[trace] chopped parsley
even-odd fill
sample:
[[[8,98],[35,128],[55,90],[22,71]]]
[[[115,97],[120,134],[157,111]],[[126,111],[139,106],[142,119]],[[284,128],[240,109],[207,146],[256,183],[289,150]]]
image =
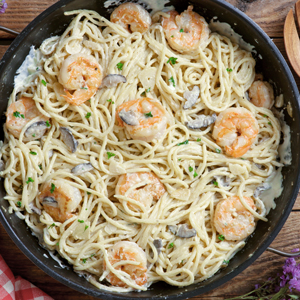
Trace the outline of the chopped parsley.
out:
[[[49,127],[51,126],[48,120],[46,122],[46,126]]]
[[[190,165],[189,167],[189,172],[192,172],[193,170],[193,169]]]
[[[168,63],[173,64],[171,65],[175,65],[178,58],[170,57],[167,62]]]
[[[217,148],[215,149],[217,153],[221,153],[221,150]]]
[[[185,141],[177,144],[177,146],[184,145],[188,144],[188,142],[190,141],[186,140]]]
[[[115,154],[111,152],[107,152],[108,159],[109,159],[114,156],[115,156]]]
[[[272,126],[272,123],[270,122],[267,123]]]
[[[150,87],[144,91],[147,93],[150,92],[151,88]]]
[[[181,158],[178,158],[178,161],[181,161]]]
[[[79,224],[80,223],[84,223],[84,220],[82,220],[78,219]]]
[[[89,119],[91,116],[91,112],[88,112],[85,117],[87,119]]]
[[[41,83],[45,86],[47,85],[47,83],[44,79],[40,81],[42,82]]]
[[[81,89],[88,90],[88,88],[86,87],[81,87]]]
[[[173,87],[177,86],[175,85],[175,81],[172,75],[169,80],[171,83],[172,81]]]
[[[196,172],[194,172],[193,176],[195,179],[198,175]]]
[[[183,33],[185,31],[182,29],[180,29],[179,32]]]
[[[174,247],[174,243],[173,242],[168,245],[168,249],[173,248]]]
[[[218,238],[221,242],[222,241],[226,239],[225,238],[223,235],[219,235]]]
[[[218,187],[218,182],[217,181],[213,181],[213,184]]]
[[[21,185],[18,187],[22,190],[23,189],[23,185]]]
[[[37,153],[33,151],[30,151],[30,154],[35,155],[37,155]]]
[[[264,113],[263,117],[267,117],[266,113],[265,115]]]
[[[94,254],[93,254],[89,257],[91,258],[96,255]]]
[[[51,187],[50,192],[53,193],[56,187],[54,183],[51,183]]]
[[[241,157],[242,160],[245,160],[245,158]]]
[[[201,138],[199,138],[198,137],[197,142],[200,142],[201,140]]]
[[[20,209],[22,205],[22,203],[23,202],[19,201],[18,200],[17,205]]]
[[[122,70],[124,64],[120,62],[116,65],[119,70]]]
[[[23,118],[24,120],[25,116],[22,114],[19,113],[21,112],[15,111],[13,114],[14,117],[19,118]]]
[[[27,178],[29,179],[25,182],[28,184],[31,182],[34,182],[34,180],[30,177]]]
[[[151,114],[151,110],[149,113],[146,113],[144,114],[146,118],[153,117],[152,112]]]
[[[86,263],[87,259],[87,258],[83,259],[82,258],[83,263]]]
[[[234,70],[230,68],[227,68],[226,71],[228,72],[232,72]]]
[[[90,195],[91,193],[92,192],[88,192],[87,190],[87,195]]]
[[[89,226],[87,225],[86,224],[84,231],[86,231],[87,230]]]
[[[174,38],[174,35],[172,35],[171,38]]]
[[[224,260],[223,262],[224,264],[228,264],[229,262],[229,260]]]
[[[55,227],[56,225],[57,224],[53,223],[47,228],[49,229]]]
[[[59,242],[57,242],[56,245],[59,246]]]
[[[107,102],[111,102],[112,104],[116,103],[111,100],[113,99],[108,99]]]
[[[42,171],[42,165],[40,163],[39,167]]]
[[[32,133],[32,137],[35,137],[36,136],[35,132],[33,135]]]

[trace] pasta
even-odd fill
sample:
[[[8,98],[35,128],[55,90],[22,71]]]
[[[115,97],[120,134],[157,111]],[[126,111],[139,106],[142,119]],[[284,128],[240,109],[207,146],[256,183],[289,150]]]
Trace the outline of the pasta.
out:
[[[145,33],[129,32],[120,25],[109,21],[94,11],[79,10],[65,13],[74,17],[63,35],[49,38],[35,52],[35,65],[28,78],[16,83],[8,104],[14,104],[13,115],[18,120],[27,119],[16,138],[8,121],[4,127],[5,141],[0,153],[5,165],[2,174],[11,211],[26,222],[43,246],[52,251],[56,250],[73,268],[100,289],[124,292],[134,289],[145,290],[154,282],[163,281],[176,286],[185,286],[205,280],[227,265],[229,261],[245,244],[245,237],[227,238],[216,225],[216,206],[225,199],[236,198],[246,215],[254,219],[253,230],[258,219],[266,221],[268,209],[259,193],[275,176],[279,177],[283,164],[277,160],[281,125],[270,109],[253,105],[245,96],[255,78],[255,61],[250,52],[244,51],[226,37],[207,31],[207,39],[196,46],[196,51],[186,52],[169,46],[167,34],[157,17],[168,15],[162,12],[152,18],[153,23]],[[219,139],[220,132],[214,133],[221,116],[228,108],[238,113],[238,119],[245,115],[248,127],[257,127],[257,134],[242,155],[229,155]],[[76,66],[78,58],[84,65],[80,72],[93,69],[93,73],[82,75],[88,83],[71,95],[65,85],[71,81],[60,74],[68,57],[76,57],[64,67]],[[149,111],[142,116],[148,123],[161,113],[161,117],[155,120],[148,131],[142,128],[139,136],[126,121],[137,122],[127,111],[137,109],[138,102]],[[34,116],[28,119],[17,106],[17,99],[22,100],[27,110],[34,108]],[[123,75],[111,77],[118,83],[107,87],[100,76],[109,74]],[[69,210],[63,214],[57,207],[59,201]],[[195,122],[201,122],[201,128],[190,129]],[[75,98],[83,100],[74,106]]]

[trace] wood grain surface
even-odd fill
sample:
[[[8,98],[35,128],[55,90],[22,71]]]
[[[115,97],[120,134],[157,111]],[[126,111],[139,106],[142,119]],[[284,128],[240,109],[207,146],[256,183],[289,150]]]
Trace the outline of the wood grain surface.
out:
[[[56,300],[91,300],[97,298],[81,294],[63,285],[47,275],[33,264],[17,247],[9,237],[2,226],[0,224],[0,253],[3,257],[15,275],[19,275],[33,283],[51,296]],[[297,0],[227,0],[250,17],[271,37],[285,58],[287,59],[284,47],[283,38],[283,28],[284,20],[288,12],[294,5]],[[222,300],[226,298],[240,295],[252,290],[255,284],[263,281],[269,277],[275,276],[283,264],[285,259],[269,252],[264,252],[254,263],[238,276],[222,286],[208,293],[192,298],[193,300],[202,299]],[[6,13],[0,16],[0,25],[8,27],[17,31],[22,31],[26,25],[45,9],[56,2],[56,0],[7,0],[8,6]],[[275,248],[287,251],[300,247],[300,196],[298,195],[295,205],[285,225],[271,246]],[[13,36],[0,31],[0,58],[3,56],[13,38]],[[293,73],[299,88],[300,84],[299,78]]]

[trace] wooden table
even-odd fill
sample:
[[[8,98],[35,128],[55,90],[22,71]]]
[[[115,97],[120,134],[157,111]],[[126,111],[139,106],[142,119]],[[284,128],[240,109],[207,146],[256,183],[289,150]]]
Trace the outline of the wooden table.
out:
[[[71,300],[76,299],[87,300],[96,299],[93,297],[84,295],[61,284],[47,275],[33,264],[17,247],[9,237],[2,226],[0,224],[0,252],[15,275],[19,275],[33,283],[51,296],[56,300]],[[283,40],[283,26],[285,18],[289,10],[293,7],[296,0],[227,0],[249,16],[269,35],[286,58]],[[220,300],[231,297],[241,295],[252,290],[255,284],[275,275],[280,271],[285,259],[269,252],[264,252],[259,259],[238,276],[226,284],[213,291],[194,298],[192,299],[209,299]],[[21,31],[26,25],[45,9],[56,2],[56,0],[7,0],[8,6],[7,10],[5,14],[0,15],[0,25],[8,27],[17,31]],[[287,251],[300,247],[300,193],[293,209],[285,225],[271,246],[280,249]],[[0,58],[2,57],[9,45],[13,41],[13,36],[5,33],[0,32]],[[300,85],[300,79],[294,74],[299,89]]]

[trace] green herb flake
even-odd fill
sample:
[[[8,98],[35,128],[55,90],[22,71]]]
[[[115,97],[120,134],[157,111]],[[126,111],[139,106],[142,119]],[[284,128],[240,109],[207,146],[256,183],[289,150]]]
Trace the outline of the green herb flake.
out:
[[[82,258],[83,263],[86,263],[87,259],[87,258],[83,259]]]
[[[148,113],[146,113],[144,114],[146,118],[150,118],[151,117],[152,119],[153,116],[151,112],[151,111]]]
[[[80,223],[84,223],[84,220],[82,220],[78,219],[79,224]]]
[[[149,93],[151,89],[150,87],[144,91],[147,93]]]
[[[113,99],[108,99],[107,102],[111,102],[112,104],[116,103],[111,100]]]
[[[88,102],[91,103],[91,99],[89,99]]]
[[[169,80],[171,83],[172,81],[173,87],[177,86],[175,85],[175,81],[172,75]]]
[[[171,38],[174,38],[174,35],[172,35]]]
[[[89,257],[91,258],[96,255],[94,254],[93,254]]]
[[[221,153],[221,150],[217,148],[215,149],[217,153]]]
[[[45,86],[47,85],[47,83],[44,79],[40,81],[42,82],[41,83]]]
[[[111,152],[107,152],[108,159],[109,159],[114,156],[115,156],[115,154]]]
[[[36,136],[35,132],[33,135],[32,133],[32,137],[35,137]]]
[[[190,165],[189,167],[189,172],[192,172],[193,170],[193,169]]]
[[[241,157],[242,160],[245,160],[245,158]]]
[[[24,114],[20,114],[20,112],[16,111],[14,113],[13,111],[13,116],[17,118],[23,118],[24,119],[25,118]]]
[[[218,235],[218,239],[221,241],[225,240],[225,237],[222,235]]]
[[[272,123],[270,122],[267,123],[272,126]]]
[[[33,155],[37,155],[37,153],[33,151],[30,151],[30,154]]]
[[[197,142],[200,142],[201,140],[201,138],[199,138],[198,137]]]
[[[33,182],[35,181],[30,177],[28,177],[28,181],[27,179],[26,184],[30,184],[28,183]]]
[[[87,119],[89,119],[91,116],[91,112],[88,112],[85,117]]]
[[[56,187],[54,183],[51,183],[51,187],[50,192],[53,193]]]
[[[182,29],[180,29],[179,32],[183,33],[185,31]]]
[[[46,126],[49,127],[51,126],[48,120],[46,122]]]
[[[228,264],[229,262],[229,260],[224,260],[223,262],[224,264]]]
[[[266,117],[264,118],[268,117],[265,113],[263,116],[264,117]]]
[[[42,171],[42,165],[40,163],[39,167]]]
[[[23,189],[23,185],[21,185],[18,187],[22,190]]]
[[[124,63],[119,62],[117,65],[116,65],[119,70],[122,70]]]
[[[55,227],[56,225],[57,224],[53,223],[47,228],[49,229]]]
[[[57,241],[56,246],[59,246],[59,242],[58,243]]]
[[[22,202],[20,201],[17,202],[17,207],[21,208],[22,204]]]
[[[168,249],[173,248],[174,247],[174,243],[173,242],[168,245]]]
[[[218,182],[217,181],[213,181],[213,183],[217,188],[218,186]]]
[[[88,90],[88,88],[86,87],[81,87],[81,89]]]
[[[186,145],[190,142],[187,140],[183,142],[177,144],[177,146]]]
[[[181,161],[181,158],[178,158],[178,161]]]
[[[87,195],[90,195],[91,193],[92,192],[88,192],[87,190]]]
[[[89,226],[87,225],[85,225],[85,227],[84,231],[86,231],[87,230]]]
[[[167,62],[168,63],[173,64],[171,65],[175,65],[178,58],[170,57]]]
[[[194,172],[193,176],[195,179],[198,175],[196,172]]]
[[[226,71],[228,72],[232,72],[234,70],[230,68],[227,68]]]

